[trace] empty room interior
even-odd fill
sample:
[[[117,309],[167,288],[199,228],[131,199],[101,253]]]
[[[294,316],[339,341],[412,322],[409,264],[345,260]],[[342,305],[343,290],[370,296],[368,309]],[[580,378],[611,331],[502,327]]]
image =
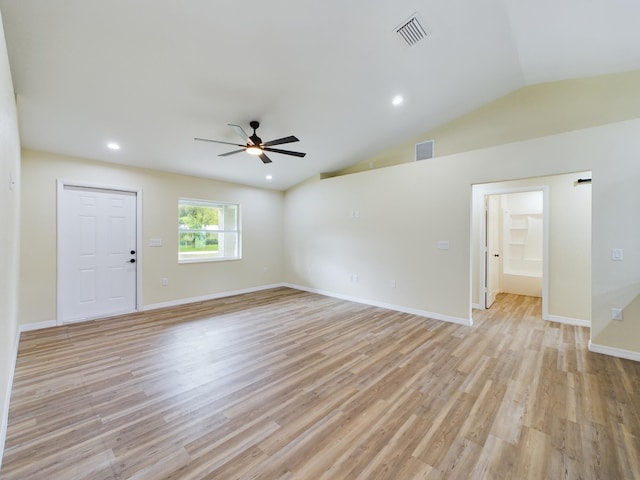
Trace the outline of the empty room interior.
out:
[[[395,2],[277,1],[273,2],[0,0],[0,479],[585,479],[639,479],[640,471],[640,31],[640,3],[631,1],[401,0]]]

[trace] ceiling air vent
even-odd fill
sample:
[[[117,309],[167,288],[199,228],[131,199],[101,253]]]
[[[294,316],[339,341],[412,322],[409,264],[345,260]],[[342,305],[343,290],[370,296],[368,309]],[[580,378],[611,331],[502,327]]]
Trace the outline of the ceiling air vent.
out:
[[[420,143],[416,144],[415,149],[415,160],[418,161],[430,159],[434,157],[434,146],[435,140],[430,140]]]
[[[412,46],[430,35],[430,32],[428,28],[420,19],[417,13],[414,14],[395,28],[395,31],[408,46]]]

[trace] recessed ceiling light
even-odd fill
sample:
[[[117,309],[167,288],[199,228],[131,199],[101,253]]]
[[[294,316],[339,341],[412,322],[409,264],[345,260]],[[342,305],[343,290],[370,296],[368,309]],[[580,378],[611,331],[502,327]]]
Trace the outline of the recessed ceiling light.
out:
[[[403,103],[403,97],[400,95],[396,95],[392,100],[392,104],[395,106],[397,106]]]
[[[268,180],[270,180],[274,177],[273,176],[269,174],[264,177]]]
[[[107,142],[107,147],[112,150],[118,150],[120,149],[120,145],[114,142],[109,142],[108,144]]]

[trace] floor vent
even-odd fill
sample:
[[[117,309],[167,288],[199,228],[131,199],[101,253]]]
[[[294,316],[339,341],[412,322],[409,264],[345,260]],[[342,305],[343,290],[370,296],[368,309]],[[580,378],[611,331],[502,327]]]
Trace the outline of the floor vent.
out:
[[[430,35],[430,31],[420,19],[417,13],[415,13],[408,19],[403,22],[394,30],[408,46],[412,46]]]
[[[425,160],[433,158],[435,153],[434,150],[434,146],[435,140],[430,140],[420,143],[416,144],[415,149],[415,160],[418,161]]]

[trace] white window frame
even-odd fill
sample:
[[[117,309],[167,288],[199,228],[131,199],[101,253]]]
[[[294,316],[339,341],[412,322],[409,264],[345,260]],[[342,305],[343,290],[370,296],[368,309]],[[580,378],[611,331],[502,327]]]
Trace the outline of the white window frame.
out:
[[[182,205],[188,205],[201,206],[215,208],[221,208],[220,214],[222,218],[219,217],[219,224],[224,224],[224,206],[232,206],[236,207],[237,216],[236,221],[236,229],[223,229],[213,230],[215,233],[222,234],[218,236],[218,252],[224,252],[225,233],[237,234],[237,247],[235,256],[222,256],[199,258],[181,258],[180,245],[180,237],[181,233],[185,233],[185,229],[180,229],[180,217],[178,216],[178,263],[182,264],[239,260],[242,258],[241,215],[241,206],[237,203],[187,198],[180,197],[178,201],[178,215]],[[198,231],[207,232],[212,232],[212,230],[205,229],[191,229],[186,231],[194,232]]]

